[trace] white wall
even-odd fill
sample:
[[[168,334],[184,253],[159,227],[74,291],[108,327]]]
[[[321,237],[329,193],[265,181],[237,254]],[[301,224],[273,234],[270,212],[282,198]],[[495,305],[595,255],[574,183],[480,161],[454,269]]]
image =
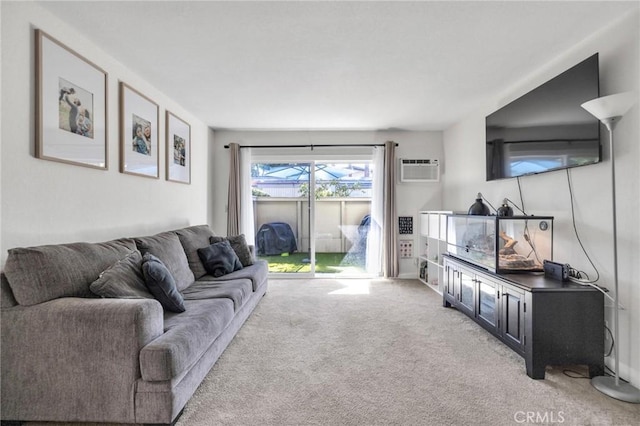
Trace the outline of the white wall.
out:
[[[2,75],[1,215],[2,221],[1,236],[2,264],[6,258],[7,250],[12,247],[76,241],[101,241],[117,237],[143,235],[191,224],[206,223],[208,211],[208,145],[212,135],[207,126],[128,69],[126,64],[119,63],[87,39],[37,5],[30,2],[2,2]],[[34,28],[39,28],[108,72],[108,144],[109,152],[108,171],[87,168],[34,158],[35,65],[34,54]],[[124,81],[155,101],[160,107],[159,137],[160,149],[160,179],[152,179],[119,173],[118,80]],[[164,159],[165,144],[164,119],[166,108],[192,125],[192,184],[187,185],[165,181]]]
[[[349,132],[313,131],[243,131],[216,130],[214,148],[211,157],[216,185],[212,215],[209,220],[217,232],[222,233],[226,230],[226,215],[229,153],[223,146],[234,142],[243,145],[272,145],[329,144],[380,144],[390,140],[399,143],[395,154],[399,158],[432,158],[443,160],[442,132],[376,131],[355,131]],[[414,248],[417,243],[417,212],[421,210],[436,210],[442,207],[442,192],[440,183],[398,183],[396,187],[397,191],[397,212],[399,216],[414,216],[414,234],[410,236],[402,235],[402,239],[414,239]],[[400,259],[400,277],[417,277],[417,268],[415,259]],[[345,147],[334,151],[335,154],[348,152]],[[283,155],[286,151],[280,148],[279,152]]]
[[[444,141],[447,172],[444,182],[444,208],[466,211],[479,191],[497,208],[504,196],[519,203],[517,179],[485,182],[485,116],[591,55],[599,51],[600,69],[600,94],[605,95],[638,89],[640,78],[639,54],[640,50],[640,23],[637,11],[610,27],[603,29],[549,64],[541,64],[541,68],[515,86],[510,88],[501,96],[497,96],[481,110],[444,131]],[[619,282],[621,301],[627,309],[620,314],[621,328],[620,341],[616,343],[620,349],[621,375],[640,388],[640,287],[639,283],[640,235],[639,229],[640,209],[640,177],[638,165],[640,159],[639,108],[637,104],[619,123],[615,131],[616,189],[618,210]],[[599,164],[571,169],[571,176],[575,198],[576,222],[580,236],[586,249],[601,274],[600,284],[613,289],[612,220],[611,185],[607,130],[602,126],[605,160]],[[566,172],[561,171],[520,178],[525,207],[528,214],[553,215],[555,219],[554,230],[554,259],[585,271],[592,277],[595,275],[580,247],[573,230]],[[609,324],[613,324],[611,303],[607,303],[606,318]]]

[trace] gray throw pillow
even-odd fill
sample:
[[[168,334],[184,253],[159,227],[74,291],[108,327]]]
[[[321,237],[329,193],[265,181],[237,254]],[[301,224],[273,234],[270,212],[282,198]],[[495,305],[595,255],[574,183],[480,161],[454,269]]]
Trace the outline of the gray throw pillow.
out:
[[[244,267],[254,264],[254,259],[249,248],[244,234],[239,234],[241,235],[224,237],[214,236],[210,237],[211,244],[226,240],[229,241],[230,245],[238,257],[241,263]]]
[[[188,260],[183,247],[177,235],[173,232],[164,232],[152,236],[142,237],[138,237],[134,239],[138,249],[144,256],[147,252],[152,254],[161,260],[170,272],[176,283],[178,290],[181,291],[192,285],[195,280],[194,274],[189,267]]]
[[[147,286],[150,291],[166,310],[179,313],[185,311],[183,297],[177,289],[175,281],[173,277],[161,260],[149,253],[145,253],[142,260],[142,272]]]
[[[135,250],[122,259],[118,261],[100,274],[99,278],[90,284],[90,290],[97,295],[106,298],[153,298],[153,296],[148,290],[141,270],[142,257],[139,251]]]
[[[207,272],[215,277],[219,277],[243,268],[242,264],[228,241],[224,240],[219,242],[213,243],[209,247],[198,249],[198,253]]]
[[[211,244],[209,240],[210,237],[215,235],[208,225],[198,225],[180,229],[175,231],[183,247],[188,260],[188,264],[196,280],[207,274],[207,273],[198,255],[197,250],[200,248],[206,247]]]

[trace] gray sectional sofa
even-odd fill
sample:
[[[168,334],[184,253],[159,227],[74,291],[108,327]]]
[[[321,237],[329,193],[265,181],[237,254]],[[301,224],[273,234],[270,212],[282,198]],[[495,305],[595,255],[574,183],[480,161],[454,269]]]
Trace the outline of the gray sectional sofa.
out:
[[[208,275],[197,250],[209,245],[214,234],[208,226],[200,225],[140,238],[126,238],[100,243],[75,243],[11,249],[2,274],[1,301],[1,415],[3,421],[41,421],[169,424],[175,421],[191,396],[267,290],[267,262],[256,260],[241,269],[219,277]],[[100,297],[91,291],[93,283],[103,278],[103,273],[136,251],[153,254],[162,261],[173,278],[184,303],[184,313],[167,311],[156,298],[133,293],[118,297]]]

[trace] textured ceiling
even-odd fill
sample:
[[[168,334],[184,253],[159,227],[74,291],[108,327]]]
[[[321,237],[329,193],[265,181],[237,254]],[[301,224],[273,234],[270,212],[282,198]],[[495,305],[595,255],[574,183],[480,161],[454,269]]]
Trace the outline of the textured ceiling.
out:
[[[46,8],[211,127],[237,129],[290,129],[373,130],[377,129],[442,130],[477,109],[484,102],[541,67],[610,22],[638,6],[638,2],[587,1],[497,2],[464,1],[384,2],[310,2],[118,1],[58,2],[40,2]]]

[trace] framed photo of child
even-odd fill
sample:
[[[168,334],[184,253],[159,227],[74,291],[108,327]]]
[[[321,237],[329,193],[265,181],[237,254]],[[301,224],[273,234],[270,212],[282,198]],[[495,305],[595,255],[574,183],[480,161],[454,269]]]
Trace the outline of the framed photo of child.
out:
[[[159,178],[159,108],[157,104],[125,83],[120,81],[119,91],[120,95],[120,172],[146,177]]]
[[[169,181],[190,184],[191,174],[191,166],[190,162],[191,154],[191,132],[190,125],[169,111],[166,111],[166,179]]]
[[[106,170],[108,169],[107,126],[107,86],[108,76],[105,71],[82,56],[70,49],[38,28],[35,32],[36,48],[36,141],[35,154],[37,158]]]

